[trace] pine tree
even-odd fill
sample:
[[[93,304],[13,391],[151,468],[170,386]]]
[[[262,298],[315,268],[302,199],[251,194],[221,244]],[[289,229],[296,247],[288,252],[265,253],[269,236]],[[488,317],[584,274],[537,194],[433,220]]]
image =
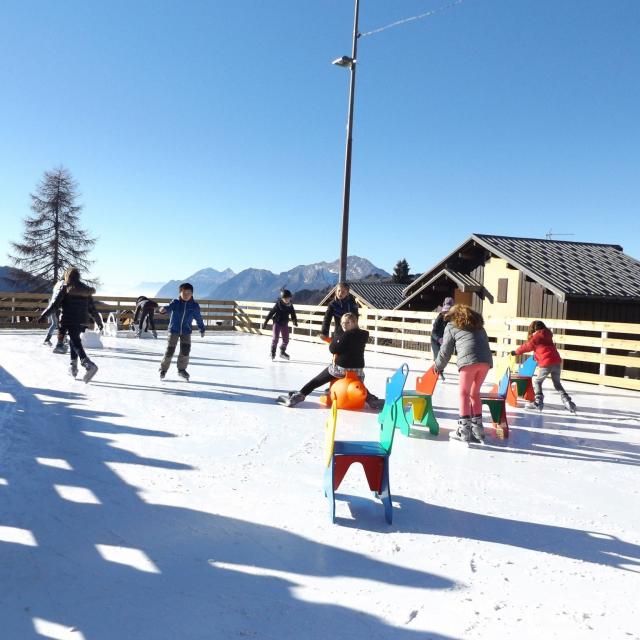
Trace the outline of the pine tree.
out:
[[[66,268],[76,265],[82,273],[87,273],[93,263],[87,256],[97,241],[79,226],[82,206],[75,203],[79,196],[76,183],[67,169],[60,167],[45,173],[35,193],[30,194],[32,215],[24,219],[25,228],[22,242],[11,242],[15,255],[9,256],[13,263],[13,277],[28,289],[47,287],[51,288],[63,275]]]
[[[408,284],[411,280],[409,273],[409,265],[405,258],[403,258],[396,263],[393,274],[392,279],[394,283]]]

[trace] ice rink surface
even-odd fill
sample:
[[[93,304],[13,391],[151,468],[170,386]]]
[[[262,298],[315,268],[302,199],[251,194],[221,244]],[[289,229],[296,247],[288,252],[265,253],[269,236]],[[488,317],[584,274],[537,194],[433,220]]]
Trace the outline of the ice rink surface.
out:
[[[67,376],[68,356],[54,354],[41,344],[45,332],[0,330],[0,635],[3,639],[135,640],[257,638],[270,640],[343,638],[373,640],[640,638],[640,393],[567,382],[579,414],[568,414],[547,380],[545,411],[540,415],[509,408],[510,439],[497,442],[489,431],[486,448],[471,448],[447,438],[457,419],[457,376],[452,365],[433,396],[441,431],[437,438],[416,427],[410,438],[397,434],[391,459],[394,524],[385,524],[382,505],[370,494],[361,467],[352,467],[338,492],[336,525],[330,522],[322,488],[325,409],[314,394],[296,408],[283,408],[273,401],[278,394],[299,388],[329,362],[323,343],[290,342],[291,362],[269,360],[269,338],[236,333],[194,334],[189,383],[177,379],[175,365],[161,383],[157,370],[166,340],[103,338],[104,348],[89,352],[100,369],[90,386]],[[410,365],[408,388],[431,362],[367,352],[367,387],[382,398],[385,378],[405,361]],[[376,413],[340,411],[338,438],[377,439]]]

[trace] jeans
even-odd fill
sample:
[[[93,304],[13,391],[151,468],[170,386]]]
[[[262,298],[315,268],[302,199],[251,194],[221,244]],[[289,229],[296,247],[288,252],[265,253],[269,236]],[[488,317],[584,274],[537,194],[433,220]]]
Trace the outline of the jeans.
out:
[[[547,367],[540,367],[538,370],[538,375],[534,378],[533,383],[535,394],[536,402],[543,399],[542,385],[545,379],[550,375],[555,389],[564,397],[568,395],[561,383],[561,374],[562,364],[555,364]]]
[[[50,325],[46,336],[46,340],[49,341],[58,328],[58,321],[57,314],[54,310],[49,316]]]

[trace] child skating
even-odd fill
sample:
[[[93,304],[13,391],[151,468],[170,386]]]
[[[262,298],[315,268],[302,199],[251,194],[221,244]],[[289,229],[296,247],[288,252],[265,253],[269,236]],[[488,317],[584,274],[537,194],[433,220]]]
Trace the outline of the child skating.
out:
[[[562,360],[553,340],[553,334],[541,320],[531,322],[528,331],[528,340],[510,354],[515,355],[521,355],[533,351],[535,359],[538,365],[538,373],[533,381],[535,400],[526,404],[525,408],[529,410],[542,411],[544,407],[544,398],[542,390],[542,384],[547,377],[551,376],[554,387],[561,395],[561,399],[565,408],[572,413],[576,413],[576,405],[561,384],[561,378]]]
[[[459,304],[453,306],[445,317],[448,322],[445,329],[442,346],[434,363],[435,370],[439,373],[443,371],[455,350],[457,357],[456,364],[459,371],[459,418],[455,438],[467,442],[474,441],[484,443],[485,436],[482,420],[482,405],[480,395],[480,390],[489,370],[493,365],[492,355],[482,316],[465,305]]]
[[[281,336],[282,342],[280,348],[280,357],[289,361],[290,357],[286,352],[289,341],[289,318],[290,316],[294,326],[298,326],[297,318],[295,310],[291,302],[292,296],[291,292],[286,289],[282,289],[280,297],[265,319],[263,325],[263,329],[266,329],[269,321],[273,318],[273,322],[271,350],[271,360],[275,360],[276,351],[278,342]]]
[[[177,345],[180,343],[180,349],[177,361],[178,375],[188,381],[190,377],[187,371],[191,346],[192,322],[195,320],[203,338],[205,334],[205,326],[201,314],[199,305],[193,298],[193,286],[189,283],[184,283],[179,286],[179,296],[167,305],[159,308],[159,313],[164,314],[169,312],[170,316],[167,337],[167,347],[159,369],[161,381],[165,378]]]
[[[340,319],[341,329],[340,334],[335,333],[328,349],[334,356],[334,362],[306,384],[298,391],[289,392],[286,396],[279,396],[278,402],[288,407],[292,407],[305,400],[306,396],[316,389],[339,378],[344,378],[348,371],[355,372],[364,383],[364,352],[370,334],[358,327],[358,317],[353,313],[344,313]],[[380,410],[384,404],[384,400],[378,398],[367,390],[366,404],[376,410]]]
[[[96,290],[81,282],[79,270],[73,266],[65,272],[63,284],[58,289],[55,296],[40,317],[44,318],[61,308],[61,313],[58,334],[58,342],[61,346],[65,335],[69,334],[70,348],[70,374],[75,378],[78,372],[78,357],[86,371],[83,377],[83,382],[88,383],[99,369],[87,356],[81,342],[81,335],[93,318],[101,330],[103,328],[101,319],[95,308],[92,296]]]

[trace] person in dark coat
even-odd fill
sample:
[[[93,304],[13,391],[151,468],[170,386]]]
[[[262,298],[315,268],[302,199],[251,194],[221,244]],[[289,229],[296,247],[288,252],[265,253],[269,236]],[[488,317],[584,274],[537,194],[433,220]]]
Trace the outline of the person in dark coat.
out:
[[[286,406],[295,406],[304,400],[309,393],[316,389],[337,379],[345,377],[347,371],[353,371],[363,382],[365,377],[364,370],[364,352],[369,336],[368,332],[358,327],[358,317],[353,313],[342,314],[341,323],[342,331],[339,335],[335,333],[329,346],[329,350],[334,356],[334,362],[324,369],[316,376],[302,387],[299,391],[289,392]],[[366,403],[372,408],[380,409],[385,402],[367,391]]]
[[[101,331],[103,327],[102,320],[96,310],[92,297],[95,292],[94,288],[87,285],[80,280],[80,271],[75,267],[69,267],[65,273],[63,283],[59,288],[54,298],[40,316],[41,320],[60,309],[61,311],[58,338],[59,345],[65,334],[69,334],[71,359],[69,371],[74,378],[78,372],[78,357],[86,370],[83,380],[88,383],[99,369],[87,356],[82,344],[81,334],[94,319]]]
[[[350,292],[349,284],[342,282],[337,285],[334,298],[328,305],[323,321],[320,337],[328,343],[331,321],[335,320],[335,335],[338,336],[342,334],[341,318],[346,313],[352,313],[357,317],[359,314],[359,308],[354,296]]]
[[[454,302],[452,297],[446,297],[432,326],[431,339],[432,352],[434,363],[437,358],[443,341],[445,328],[448,323],[448,321],[445,316],[450,309]],[[443,382],[445,378],[443,372],[441,372],[440,376]]]
[[[136,337],[141,337],[142,332],[145,332],[150,329],[154,338],[157,338],[157,333],[154,320],[154,314],[159,305],[154,301],[144,296],[139,296],[136,302],[136,308],[133,320],[133,325],[137,327],[136,332]]]
[[[280,357],[289,361],[290,357],[286,352],[289,341],[289,316],[296,328],[298,324],[295,310],[291,302],[292,296],[291,292],[286,289],[282,289],[280,297],[268,314],[264,321],[262,329],[266,329],[269,322],[273,317],[272,341],[271,346],[271,360],[275,359],[276,350],[279,339],[282,337],[282,343],[280,347]]]

